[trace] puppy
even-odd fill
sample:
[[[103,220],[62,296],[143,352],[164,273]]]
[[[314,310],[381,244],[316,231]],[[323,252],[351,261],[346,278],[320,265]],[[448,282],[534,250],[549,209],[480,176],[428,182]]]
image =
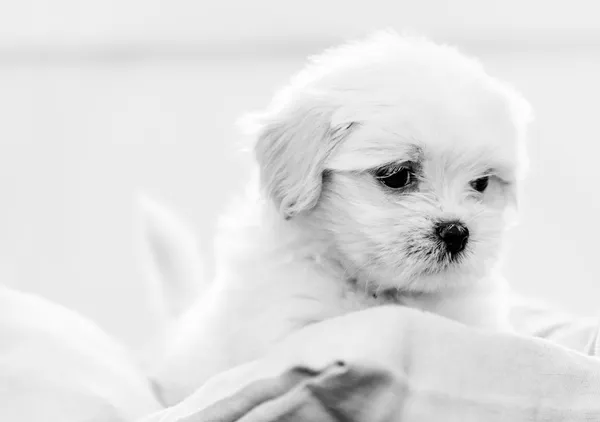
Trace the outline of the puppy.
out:
[[[394,303],[433,312],[469,325],[498,330],[507,329],[502,280],[497,271],[505,231],[514,221],[518,188],[526,163],[523,143],[530,114],[529,104],[514,90],[486,74],[480,64],[453,49],[421,39],[385,32],[328,51],[317,57],[278,94],[265,112],[250,117],[257,171],[247,191],[222,220],[216,247],[216,277],[211,287],[184,316],[164,366],[156,378],[165,402],[172,404],[182,399],[214,374],[262,355],[268,348],[301,326],[366,307]]]

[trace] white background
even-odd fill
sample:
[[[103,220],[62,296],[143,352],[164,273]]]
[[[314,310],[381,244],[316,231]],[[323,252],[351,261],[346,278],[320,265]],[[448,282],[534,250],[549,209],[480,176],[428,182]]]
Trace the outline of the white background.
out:
[[[521,226],[513,232],[505,271],[514,287],[526,293],[550,299],[566,309],[583,314],[595,314],[599,308],[600,290],[598,161],[600,129],[600,33],[597,2],[589,1],[376,1],[247,1],[69,0],[4,2],[0,6],[0,282],[25,290],[37,292],[90,316],[106,329],[136,347],[152,329],[153,317],[143,273],[136,261],[134,193],[141,189],[174,208],[192,224],[209,257],[214,221],[229,195],[244,184],[247,170],[232,158],[237,136],[233,122],[243,112],[265,106],[272,92],[302,65],[304,57],[347,38],[388,26],[401,30],[410,27],[441,41],[450,41],[481,58],[491,74],[512,82],[533,103],[537,118],[530,141],[532,168],[525,190]]]

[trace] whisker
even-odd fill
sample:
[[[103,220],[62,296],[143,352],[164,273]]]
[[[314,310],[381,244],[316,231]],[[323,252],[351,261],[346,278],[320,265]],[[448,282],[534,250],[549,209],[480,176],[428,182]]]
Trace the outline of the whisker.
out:
[[[480,216],[486,212],[487,211],[482,209],[468,217],[468,218],[464,220],[465,223],[469,223],[470,222],[476,218]]]

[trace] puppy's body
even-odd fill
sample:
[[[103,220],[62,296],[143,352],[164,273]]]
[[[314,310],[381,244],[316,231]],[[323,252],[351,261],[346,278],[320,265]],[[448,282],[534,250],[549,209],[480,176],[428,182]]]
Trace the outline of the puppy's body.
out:
[[[264,354],[270,346],[301,326],[351,311],[390,302],[434,312],[470,325],[505,330],[504,284],[497,272],[503,234],[509,224],[524,159],[521,143],[527,118],[527,105],[518,95],[484,73],[478,64],[447,47],[384,32],[362,43],[351,44],[325,53],[276,97],[270,109],[258,117],[255,150],[259,170],[246,195],[223,220],[217,247],[217,279],[202,299],[184,318],[166,366],[158,377],[165,400],[172,403],[184,398],[210,376]]]

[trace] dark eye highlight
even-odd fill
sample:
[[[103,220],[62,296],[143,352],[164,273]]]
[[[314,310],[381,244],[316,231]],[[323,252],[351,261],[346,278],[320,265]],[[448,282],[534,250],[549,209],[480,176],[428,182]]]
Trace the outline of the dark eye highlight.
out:
[[[489,176],[484,176],[470,182],[470,186],[476,191],[480,193],[482,193],[487,189],[489,182]]]
[[[392,189],[402,189],[414,183],[416,179],[414,171],[407,166],[395,166],[393,167],[385,167],[377,170],[375,176],[379,182]]]

